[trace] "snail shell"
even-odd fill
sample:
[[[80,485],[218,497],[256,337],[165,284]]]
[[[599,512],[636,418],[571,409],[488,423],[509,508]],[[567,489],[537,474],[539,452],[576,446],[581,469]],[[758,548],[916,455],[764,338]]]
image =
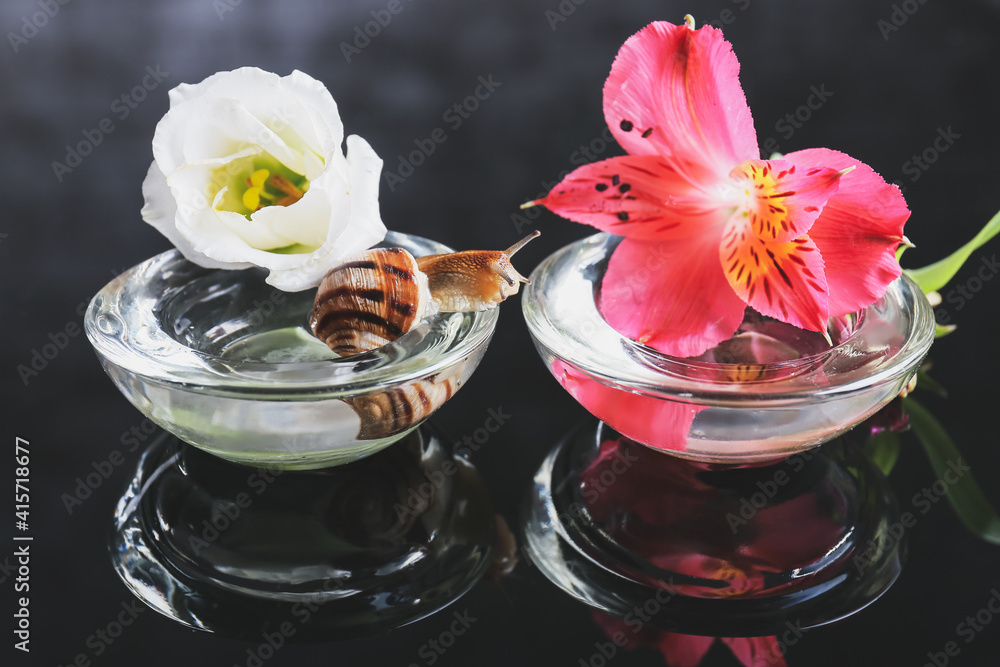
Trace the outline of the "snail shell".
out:
[[[310,323],[312,332],[335,352],[342,356],[348,356],[379,347],[399,337],[427,316],[434,307],[426,275],[418,268],[416,260],[406,251],[400,248],[380,248],[369,250],[330,271],[319,286]]]
[[[413,382],[378,393],[345,400],[356,412],[362,421],[357,437],[361,440],[374,440],[400,433],[429,416],[458,390],[457,375],[452,375],[446,378],[435,376]]]
[[[320,284],[310,322],[313,333],[339,355],[348,356],[379,347],[401,336],[426,317],[438,311],[459,312],[474,312],[492,309],[509,296],[518,292],[520,283],[530,282],[511,265],[510,257],[531,240],[540,234],[536,231],[504,251],[467,251],[426,256],[416,259],[402,248],[382,248],[369,250],[330,271]]]

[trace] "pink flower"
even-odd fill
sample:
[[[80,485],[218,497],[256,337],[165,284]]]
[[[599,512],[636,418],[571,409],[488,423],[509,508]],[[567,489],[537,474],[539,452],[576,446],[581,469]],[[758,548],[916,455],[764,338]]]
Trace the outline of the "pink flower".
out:
[[[778,159],[761,160],[750,111],[738,79],[739,63],[719,30],[708,26],[695,30],[689,16],[685,25],[655,22],[631,37],[620,50],[604,88],[604,112],[609,128],[628,154],[575,169],[545,197],[536,202],[565,217],[625,237],[612,256],[602,284],[602,316],[620,333],[672,356],[695,356],[735,334],[746,307],[804,329],[825,333],[828,318],[857,311],[875,302],[901,273],[895,254],[909,212],[897,186],[888,184],[868,166],[843,153],[821,148],[798,151]]]
[[[760,637],[719,638],[678,634],[643,628],[637,634],[633,627],[618,619],[598,612],[593,612],[593,619],[609,638],[624,638],[626,649],[632,649],[643,645],[655,647],[661,652],[668,667],[699,667],[714,642],[718,639],[728,647],[744,667],[785,667],[785,662],[776,636]]]
[[[632,439],[666,450],[684,451],[687,447],[687,439],[694,419],[705,407],[664,400],[611,387],[593,379],[585,373],[559,360],[552,362],[552,372],[558,381],[585,409],[620,433]]]

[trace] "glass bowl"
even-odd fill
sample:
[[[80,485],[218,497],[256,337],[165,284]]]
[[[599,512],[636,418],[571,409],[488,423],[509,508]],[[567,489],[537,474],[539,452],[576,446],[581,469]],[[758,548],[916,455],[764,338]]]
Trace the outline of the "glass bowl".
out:
[[[184,441],[227,460],[261,467],[303,469],[343,464],[377,452],[411,432],[460,388],[474,371],[487,348],[499,315],[496,309],[479,313],[440,313],[391,343],[366,353],[340,358],[307,330],[315,291],[286,293],[265,284],[265,271],[254,269],[238,271],[207,269],[189,262],[175,249],[147,260],[117,277],[94,297],[84,318],[87,335],[112,381],[143,414]],[[382,246],[401,246],[416,256],[452,251],[447,246],[419,237],[390,232]]]
[[[878,302],[858,313],[830,319],[828,329],[832,346],[821,336],[749,312],[737,336],[696,358],[673,358],[625,337],[613,329],[599,314],[600,285],[610,256],[621,238],[599,233],[558,250],[535,268],[522,299],[525,318],[540,356],[561,385],[591,413],[628,438],[681,457],[700,461],[737,464],[775,460],[826,442],[872,415],[900,392],[914,374],[934,339],[933,311],[919,288],[905,276],[894,282]]]

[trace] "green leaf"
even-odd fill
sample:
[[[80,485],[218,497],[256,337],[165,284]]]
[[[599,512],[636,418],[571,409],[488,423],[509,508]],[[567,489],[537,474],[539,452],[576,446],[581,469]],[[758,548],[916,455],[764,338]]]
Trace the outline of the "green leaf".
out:
[[[951,333],[956,330],[957,326],[955,325],[944,325],[936,324],[935,329],[935,339],[941,338]]]
[[[946,495],[952,507],[962,522],[973,532],[985,540],[995,544],[1000,544],[1000,518],[989,504],[969,470],[965,471],[955,483],[948,485]],[[954,466],[962,466],[963,462],[955,444],[939,422],[926,409],[909,397],[903,400],[904,409],[909,416],[912,427],[925,450],[935,473],[940,480],[947,483]]]
[[[939,396],[943,397],[947,397],[947,391],[942,385],[932,378],[923,370],[918,370],[917,375],[917,387],[921,389],[926,389]]]
[[[930,265],[921,268],[904,271],[907,275],[917,283],[924,293],[940,290],[950,281],[973,252],[994,237],[1000,230],[1000,212],[998,212],[983,228],[974,238],[949,256]]]
[[[900,450],[900,439],[897,433],[890,431],[885,431],[870,436],[864,446],[864,453],[886,476],[890,474],[898,458]]]

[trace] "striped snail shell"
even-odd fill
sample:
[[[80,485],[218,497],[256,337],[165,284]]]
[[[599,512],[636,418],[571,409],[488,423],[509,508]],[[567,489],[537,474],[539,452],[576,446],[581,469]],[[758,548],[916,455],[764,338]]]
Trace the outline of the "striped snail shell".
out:
[[[383,248],[371,249],[332,269],[319,286],[310,323],[312,332],[340,356],[349,356],[379,347],[400,337],[425,318],[439,311],[456,312],[473,312],[492,309],[509,296],[518,292],[520,284],[529,280],[516,271],[510,261],[511,256],[540,233],[536,231],[504,251],[467,251],[426,256],[416,259],[402,248]]]
[[[361,420],[361,424],[357,437],[362,440],[374,440],[400,433],[429,416],[458,390],[458,382],[455,376],[445,378],[438,376],[431,377],[399,386],[380,393],[367,395],[344,400],[353,408]]]
[[[400,248],[380,248],[366,251],[353,259],[334,268],[325,277],[319,286],[310,323],[311,331],[335,352],[342,356],[348,356],[376,348],[396,339],[429,314],[428,309],[434,307],[425,276],[410,253]]]

